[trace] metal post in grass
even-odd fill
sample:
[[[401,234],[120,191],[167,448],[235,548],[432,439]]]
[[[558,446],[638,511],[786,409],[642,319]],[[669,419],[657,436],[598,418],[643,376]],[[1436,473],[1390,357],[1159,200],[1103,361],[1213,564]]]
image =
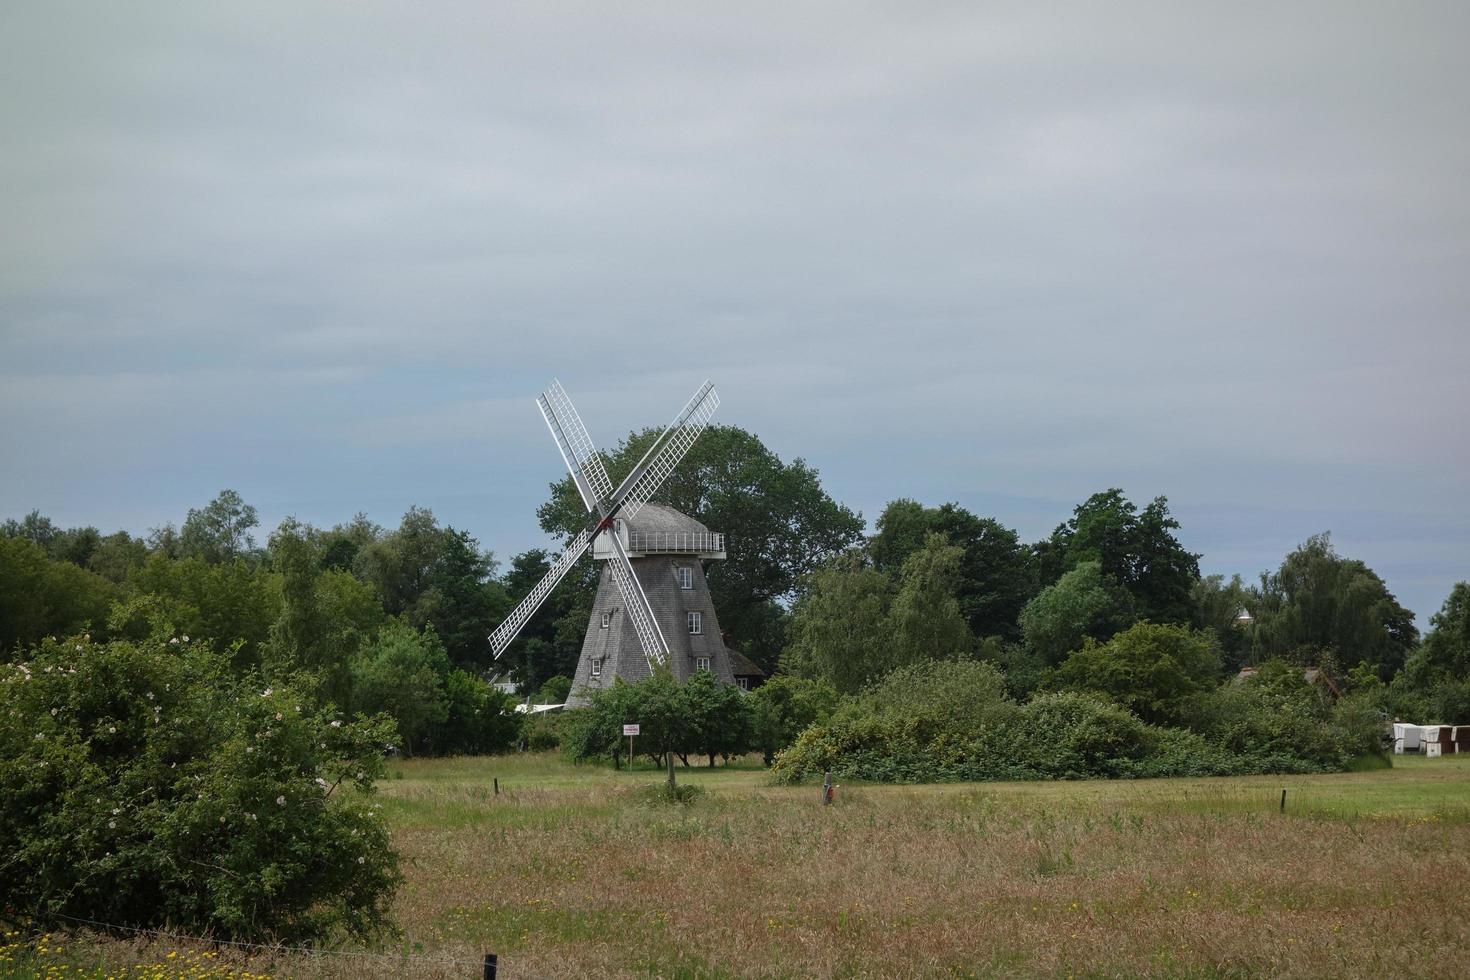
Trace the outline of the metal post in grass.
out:
[[[496,980],[497,966],[497,955],[493,953],[484,953],[482,980]]]
[[[494,777],[493,780],[494,795],[497,796],[499,795],[498,782],[498,777]]]
[[[1280,812],[1284,813],[1286,804],[1287,794],[1287,790],[1283,789],[1281,792],[1280,805]]]
[[[832,801],[832,776],[830,771],[825,771],[822,790],[822,801],[823,805],[830,805]]]

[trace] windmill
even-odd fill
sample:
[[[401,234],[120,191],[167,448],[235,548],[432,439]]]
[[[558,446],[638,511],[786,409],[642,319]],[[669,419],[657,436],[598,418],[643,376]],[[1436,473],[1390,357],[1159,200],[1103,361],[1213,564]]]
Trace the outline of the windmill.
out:
[[[610,583],[620,603],[619,608],[650,671],[669,662],[669,645],[628,554],[628,523],[637,516],[702,432],[720,401],[711,382],[706,380],[618,487],[614,488],[589,434],[559,381],[555,381],[536,401],[588,512],[588,522],[553,562],[547,574],[488,637],[494,657],[499,657],[580,557],[596,544],[595,555],[604,561],[603,585]]]

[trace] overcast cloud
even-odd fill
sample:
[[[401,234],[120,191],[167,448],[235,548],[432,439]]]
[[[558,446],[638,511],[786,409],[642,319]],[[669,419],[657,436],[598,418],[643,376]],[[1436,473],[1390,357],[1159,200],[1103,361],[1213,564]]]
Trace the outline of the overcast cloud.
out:
[[[1312,533],[1330,529],[1340,551],[1369,562],[1424,624],[1457,579],[1470,578],[1470,453],[1466,449],[1470,243],[1470,6],[1442,3],[1012,5],[942,4],[35,4],[0,9],[0,518],[39,508],[60,523],[145,531],[233,486],[273,525],[286,514],[329,525],[359,510],[390,526],[410,503],[425,505],[503,556],[543,542],[533,512],[561,465],[531,400],[554,374],[563,380],[601,442],[667,419],[707,375],[723,394],[718,420],[752,429],[778,452],[818,466],[830,493],[874,519],[888,499],[954,500],[1040,538],[1092,491],[1120,485],[1136,502],[1166,494],[1205,570],[1255,575]]]

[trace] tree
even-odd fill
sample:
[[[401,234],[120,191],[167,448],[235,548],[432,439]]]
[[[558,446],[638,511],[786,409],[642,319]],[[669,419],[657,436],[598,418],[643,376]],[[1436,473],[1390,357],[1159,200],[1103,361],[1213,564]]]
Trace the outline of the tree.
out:
[[[1411,612],[1399,605],[1380,577],[1362,562],[1338,556],[1331,544],[1329,534],[1316,535],[1286,556],[1277,572],[1262,575],[1259,598],[1256,604],[1256,639],[1265,656],[1290,656],[1304,648],[1319,648],[1333,652],[1342,668],[1349,669],[1364,662],[1377,665],[1381,677],[1386,681],[1403,665],[1418,636]]]
[[[483,666],[490,654],[485,638],[502,617],[508,605],[502,587],[491,579],[495,567],[492,554],[478,550],[478,542],[468,534],[447,526],[441,528],[430,509],[410,507],[396,532],[367,542],[364,528],[356,532],[366,541],[354,558],[354,571],[377,590],[387,614],[404,617],[415,627],[433,626],[454,663],[470,667]]]
[[[816,471],[799,458],[785,463],[753,434],[733,426],[709,426],[660,489],[658,498],[728,537],[728,560],[713,563],[706,574],[722,626],[732,635],[735,644],[769,671],[784,643],[780,605],[793,599],[803,578],[861,538],[865,526],[861,516],[831,499],[822,488]],[[586,510],[569,476],[551,486],[551,497],[537,512],[543,529],[565,541],[587,524]],[[615,485],[630,471],[661,431],[652,428],[632,433],[607,456],[606,466]]]
[[[564,704],[571,694],[572,679],[565,675],[555,675],[547,680],[540,688],[536,697],[537,703],[548,704]]]
[[[1404,666],[1393,679],[1386,701],[1402,716],[1421,718],[1429,722],[1454,723],[1470,720],[1470,583],[1460,582],[1455,585],[1439,611],[1430,618],[1431,630],[1420,645],[1407,659]]]
[[[444,679],[445,719],[435,733],[435,748],[442,753],[467,754],[482,754],[503,752],[514,746],[521,732],[521,716],[515,712],[516,702],[512,697],[466,671],[453,668]]]
[[[743,754],[749,750],[752,729],[751,708],[744,693],[733,686],[720,683],[710,672],[696,671],[680,688],[686,717],[687,741],[680,750],[706,755],[712,769],[717,755],[727,757]]]
[[[20,521],[8,519],[0,527],[0,538],[23,538],[38,544],[49,556],[51,547],[55,539],[61,532],[50,519],[41,514],[39,510],[33,510]]]
[[[179,537],[180,553],[185,557],[195,557],[210,563],[223,563],[248,554],[254,547],[254,541],[248,532],[259,524],[256,510],[253,506],[246,504],[238,493],[231,489],[225,489],[212,501],[202,509],[190,509]]]
[[[269,553],[273,570],[279,575],[281,594],[280,611],[269,633],[269,660],[275,669],[287,672],[302,669],[314,671],[320,679],[324,696],[338,704],[346,704],[350,696],[351,660],[382,623],[385,615],[371,587],[338,568],[324,568],[313,529],[288,517],[270,538]]]
[[[363,549],[383,538],[383,528],[369,520],[365,513],[359,511],[350,522],[334,526],[330,531],[320,533],[321,564],[326,568],[351,570],[358,555]]]
[[[537,614],[528,622],[500,660],[501,664],[511,668],[524,690],[539,690],[552,676],[573,676],[579,659],[595,593],[595,581],[590,578],[592,562],[588,560],[573,569],[544,602]],[[507,571],[499,584],[506,597],[506,609],[513,609],[550,571],[551,556],[543,549],[531,549],[512,558]]]
[[[860,555],[850,553],[840,556],[809,575],[806,589],[793,606],[788,645],[781,658],[783,669],[796,676],[828,682],[839,691],[852,693],[893,666],[893,635],[889,612],[894,584],[887,575],[864,564]]]
[[[133,537],[123,530],[101,538],[96,549],[91,553],[87,564],[89,569],[117,585],[123,584],[139,568],[146,562],[149,550],[145,541]]]
[[[1086,637],[1104,641],[1134,620],[1131,596],[1103,572],[1099,561],[1082,562],[1066,573],[1054,584],[1044,589],[1024,607],[1020,617],[1020,625],[1028,648],[1048,665],[1060,663],[1070,652],[1079,648]]]
[[[776,754],[791,744],[802,731],[813,724],[825,722],[836,708],[841,697],[835,689],[825,682],[778,674],[758,687],[751,695],[754,748],[761,750],[766,766],[772,765]]]
[[[1141,512],[1125,498],[1121,490],[1115,488],[1095,494],[1076,508],[1072,518],[1054,530],[1049,547],[1039,547],[1036,553],[1042,565],[1069,570],[1084,562],[1097,561],[1102,571],[1125,588],[1135,598],[1139,615],[1156,622],[1188,623],[1191,616],[1190,591],[1199,575],[1198,556],[1185,550],[1173,534],[1180,526],[1169,514],[1166,497],[1158,496]]]
[[[1088,640],[1080,651],[1072,653],[1054,674],[1053,686],[1105,694],[1147,722],[1172,726],[1183,721],[1191,698],[1213,688],[1219,681],[1221,658],[1212,636],[1182,626],[1139,622],[1102,644]]]
[[[405,754],[411,756],[422,747],[422,738],[447,720],[448,714],[444,693],[444,680],[451,670],[448,657],[432,630],[420,633],[399,620],[389,620],[358,656],[353,666],[353,699],[357,710],[370,714],[381,712],[393,717],[403,741]]]
[[[952,589],[973,635],[1018,638],[1017,616],[1031,592],[1026,557],[1016,533],[993,519],[982,519],[955,503],[947,503],[938,508],[926,508],[912,500],[902,499],[891,502],[877,521],[877,532],[867,545],[875,567],[897,575],[906,559],[922,547],[928,534],[939,533],[962,552],[952,575]]]
[[[943,535],[930,532],[919,549],[911,553],[903,562],[897,590],[890,608],[893,642],[893,660],[895,664],[912,663],[927,659],[948,659],[970,654],[974,645],[974,640],[953,591],[957,573],[963,558],[963,550],[949,544]]]
[[[117,594],[112,584],[94,574],[69,563],[49,559],[42,546],[27,536],[0,537],[0,652],[31,646],[45,637],[95,629],[100,639],[105,634],[108,606]]]
[[[1429,618],[1431,628],[1422,645],[1423,658],[1429,667],[1456,679],[1470,680],[1470,582],[1461,581],[1455,584],[1439,611]]]
[[[1227,582],[1222,575],[1215,574],[1198,579],[1191,592],[1191,603],[1193,607],[1192,624],[1196,629],[1213,631],[1219,644],[1226,667],[1237,669],[1246,664],[1250,655],[1250,636],[1238,621],[1239,614],[1254,602],[1254,597],[1237,573]]]
[[[155,551],[129,582],[135,594],[152,594],[168,601],[173,626],[181,633],[212,639],[224,650],[232,650],[236,666],[243,670],[260,663],[261,649],[279,615],[281,606],[280,578],[267,567],[252,564],[240,557],[226,563],[211,564],[199,557],[175,559]],[[142,635],[135,631],[128,634],[141,640]]]

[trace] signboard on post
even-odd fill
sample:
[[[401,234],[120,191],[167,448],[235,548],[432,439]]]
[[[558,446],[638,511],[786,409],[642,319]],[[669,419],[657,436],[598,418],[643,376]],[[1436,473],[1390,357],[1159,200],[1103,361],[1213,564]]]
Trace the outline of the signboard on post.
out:
[[[637,723],[623,724],[623,734],[629,738],[629,769],[632,770],[634,761],[634,737],[640,734],[640,725]]]

